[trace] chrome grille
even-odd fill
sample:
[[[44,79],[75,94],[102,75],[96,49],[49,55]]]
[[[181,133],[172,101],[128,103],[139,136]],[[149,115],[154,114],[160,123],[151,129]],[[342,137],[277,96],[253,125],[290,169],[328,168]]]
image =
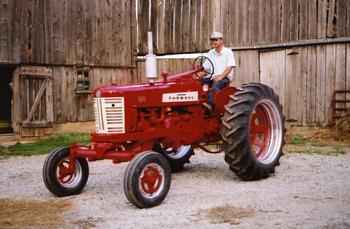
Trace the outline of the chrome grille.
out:
[[[125,118],[124,101],[124,97],[108,97],[104,98],[95,98],[94,101],[95,114],[96,132],[99,133],[125,133]]]

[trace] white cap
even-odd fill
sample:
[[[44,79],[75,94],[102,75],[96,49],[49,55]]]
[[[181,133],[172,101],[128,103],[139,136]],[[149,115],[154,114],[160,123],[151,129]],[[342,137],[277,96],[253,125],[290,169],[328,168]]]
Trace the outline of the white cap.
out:
[[[223,38],[223,34],[219,32],[213,32],[210,37],[210,39],[214,39]]]

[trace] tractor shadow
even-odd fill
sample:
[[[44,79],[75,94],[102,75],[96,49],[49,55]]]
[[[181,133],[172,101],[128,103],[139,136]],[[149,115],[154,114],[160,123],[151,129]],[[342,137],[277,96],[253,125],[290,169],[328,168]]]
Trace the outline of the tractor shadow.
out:
[[[213,165],[206,163],[190,163],[192,164],[185,165],[185,166],[184,170],[180,171],[181,172],[174,173],[174,177],[180,177],[184,176],[188,177],[188,176],[196,178],[200,178],[213,180],[230,181],[230,182],[235,181],[239,182],[240,180],[229,168],[225,163],[214,165]]]

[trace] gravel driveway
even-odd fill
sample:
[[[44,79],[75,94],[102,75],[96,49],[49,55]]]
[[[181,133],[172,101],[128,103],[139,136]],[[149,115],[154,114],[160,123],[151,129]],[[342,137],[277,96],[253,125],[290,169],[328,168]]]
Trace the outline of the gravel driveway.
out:
[[[281,164],[278,168],[275,176],[256,182],[242,182],[229,170],[223,159],[223,155],[211,155],[197,151],[190,164],[186,168],[184,172],[174,174],[169,194],[161,206],[149,209],[137,209],[124,198],[122,183],[124,170],[127,164],[114,165],[109,161],[98,161],[90,164],[90,175],[88,183],[82,194],[76,196],[58,199],[72,203],[71,207],[63,213],[67,224],[63,227],[76,228],[214,228],[344,228],[350,228],[350,154],[335,156],[328,156],[297,154],[288,154],[282,158]],[[0,198],[39,200],[58,200],[47,191],[41,179],[41,169],[45,156],[35,156],[23,158],[12,158],[0,161]]]

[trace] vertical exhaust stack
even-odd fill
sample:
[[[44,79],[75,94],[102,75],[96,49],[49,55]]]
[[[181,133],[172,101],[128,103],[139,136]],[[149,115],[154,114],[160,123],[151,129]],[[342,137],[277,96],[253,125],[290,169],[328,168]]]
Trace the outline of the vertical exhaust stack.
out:
[[[154,81],[157,77],[157,66],[156,55],[154,55],[153,50],[153,41],[152,32],[148,32],[148,53],[146,56],[146,69],[145,67],[146,75],[147,80],[148,78],[149,83],[153,83]]]

